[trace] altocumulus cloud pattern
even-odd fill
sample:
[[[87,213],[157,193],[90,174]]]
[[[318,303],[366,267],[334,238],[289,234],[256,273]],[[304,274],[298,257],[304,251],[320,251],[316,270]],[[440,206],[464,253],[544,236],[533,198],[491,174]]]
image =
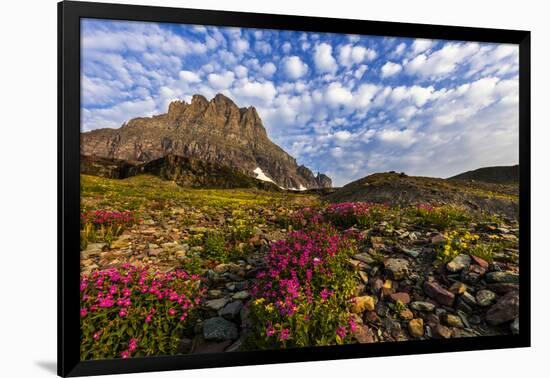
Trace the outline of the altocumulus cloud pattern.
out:
[[[210,98],[221,92],[243,107],[252,105],[257,108],[271,139],[304,164],[331,176],[336,186],[375,172],[395,170],[417,175],[447,177],[460,172],[485,166],[518,164],[518,85],[518,47],[514,45],[300,32],[84,19],[82,23],[82,131],[100,128],[117,128],[130,118],[164,113],[172,99],[189,100],[196,92]]]

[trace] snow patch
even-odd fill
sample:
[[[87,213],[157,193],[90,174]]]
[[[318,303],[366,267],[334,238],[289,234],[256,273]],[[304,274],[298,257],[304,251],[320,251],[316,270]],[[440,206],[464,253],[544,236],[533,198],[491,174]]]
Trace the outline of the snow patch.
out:
[[[272,179],[265,175],[265,174],[261,168],[259,167],[258,167],[253,171],[256,175],[256,179],[269,182],[276,184]]]
[[[284,190],[304,191],[308,189],[301,184],[300,184],[299,188],[289,187],[290,188],[285,188],[281,186],[274,182],[271,178],[266,175],[260,167],[258,167],[252,172],[254,172],[256,176],[255,178],[262,181],[270,182],[276,185],[280,188]]]

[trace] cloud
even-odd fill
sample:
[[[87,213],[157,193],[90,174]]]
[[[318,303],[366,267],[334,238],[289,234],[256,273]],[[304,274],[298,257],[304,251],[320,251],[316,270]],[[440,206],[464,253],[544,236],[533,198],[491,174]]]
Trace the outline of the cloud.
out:
[[[237,55],[239,55],[245,52],[249,49],[250,46],[248,41],[244,39],[238,39],[234,40],[232,44],[233,50]]]
[[[432,40],[426,39],[416,39],[411,46],[413,54],[418,54],[423,52],[429,49],[432,45],[433,44]]]
[[[339,63],[347,67],[352,66],[350,65],[361,63],[366,59],[370,61],[374,59],[377,55],[375,51],[362,46],[354,46],[350,44],[346,44],[348,45],[341,46],[339,50],[339,54],[338,59]]]
[[[208,81],[213,88],[216,89],[225,89],[231,86],[235,78],[235,76],[233,72],[227,71],[225,73],[221,74],[213,73],[208,75]]]
[[[408,129],[402,130],[389,129],[385,129],[378,132],[377,136],[380,141],[390,144],[394,144],[398,145],[402,147],[408,147],[415,143],[416,139],[412,130]]]
[[[314,57],[314,61],[317,71],[322,73],[324,72],[331,73],[335,73],[338,67],[336,61],[332,55],[332,45],[325,43],[321,43],[315,47]]]
[[[285,42],[282,46],[282,52],[286,54],[287,53],[291,50],[292,44],[291,46],[290,42]]]
[[[277,91],[275,87],[272,82],[267,82],[259,83],[261,82],[251,81],[246,80],[238,85],[233,90],[236,95],[248,101],[253,100],[258,100],[263,103],[269,103],[276,97]]]
[[[348,89],[343,87],[340,83],[336,82],[332,82],[327,88],[325,94],[325,98],[328,105],[334,107],[342,105],[346,105],[350,103],[353,99],[353,95]]]
[[[440,49],[434,52],[429,55],[421,54],[417,56],[405,64],[405,72],[412,75],[417,75],[426,78],[438,77],[449,74],[457,69],[458,66],[464,62],[478,51],[480,47],[478,43],[469,42],[467,43],[447,43]]]
[[[267,62],[269,63],[266,63],[262,66],[260,71],[264,76],[269,77],[273,75],[276,71],[277,70],[276,65],[271,62]]]
[[[307,64],[303,62],[298,56],[292,56],[284,59],[283,64],[285,72],[289,78],[293,79],[297,79],[303,76],[308,72],[308,68]]]
[[[272,50],[270,44],[264,41],[257,41],[254,45],[254,49],[259,52],[263,54],[270,54]]]
[[[407,43],[401,42],[396,48],[394,52],[395,57],[396,56],[399,56],[404,52],[407,45],[405,44]]]
[[[337,140],[341,141],[345,141],[349,140],[352,136],[352,133],[346,130],[342,130],[334,133],[334,136]]]
[[[359,80],[359,78],[360,80],[368,68],[368,66],[363,64],[364,65],[360,65],[358,69],[354,72],[354,77]]]
[[[256,106],[271,139],[303,164],[314,170],[329,173],[337,186],[375,172],[393,170],[416,174],[448,177],[455,173],[484,166],[518,163],[518,49],[516,45],[355,36],[337,36],[326,33],[285,32],[208,26],[199,28],[188,25],[169,27],[163,24],[113,21],[83,20],[82,82],[82,130],[106,127],[116,128],[133,117],[164,113],[172,99],[188,100],[197,92],[209,98],[220,92],[229,96],[240,106]]]
[[[190,71],[183,70],[179,72],[179,77],[186,82],[191,83],[196,83],[201,81],[200,77],[197,73]]]
[[[398,73],[402,70],[402,66],[400,64],[391,62],[387,62],[382,66],[381,71],[382,78],[384,78],[392,76]]]
[[[237,77],[242,78],[247,76],[248,72],[248,68],[242,65],[238,65],[235,69],[234,71]]]

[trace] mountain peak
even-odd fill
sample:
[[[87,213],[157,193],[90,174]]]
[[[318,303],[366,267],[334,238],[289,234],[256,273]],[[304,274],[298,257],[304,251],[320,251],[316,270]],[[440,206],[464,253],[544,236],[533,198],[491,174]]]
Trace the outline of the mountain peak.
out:
[[[257,111],[253,106],[239,108],[235,102],[223,94],[219,93],[209,100],[200,94],[193,95],[190,103],[181,100],[173,101],[169,104],[168,112],[151,118],[136,118],[128,121],[125,127],[108,131],[100,128],[93,133],[81,133],[81,151],[83,155],[122,160],[135,163],[144,163],[161,158],[170,154],[228,166],[254,178],[254,171],[259,168],[275,181],[279,186],[287,188],[312,188],[327,187],[331,185],[330,178],[323,175],[317,177],[305,166],[298,167],[295,159],[270,140]]]

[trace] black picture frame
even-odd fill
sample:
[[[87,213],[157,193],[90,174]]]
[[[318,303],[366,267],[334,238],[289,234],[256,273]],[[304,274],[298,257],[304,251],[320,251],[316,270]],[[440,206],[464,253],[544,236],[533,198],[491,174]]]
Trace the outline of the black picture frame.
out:
[[[340,19],[190,9],[63,1],[58,4],[58,375],[63,376],[76,376],[203,368],[325,360],[506,348],[530,347],[530,83],[530,31],[525,31]],[[162,22],[275,29],[440,39],[451,40],[510,43],[519,45],[520,196],[520,306],[521,328],[519,334],[510,336],[488,336],[430,341],[411,341],[375,344],[364,344],[265,351],[153,357],[142,358],[84,361],[79,360],[80,329],[79,320],[79,254],[74,252],[79,250],[80,185],[79,178],[80,138],[80,18],[92,18]]]

